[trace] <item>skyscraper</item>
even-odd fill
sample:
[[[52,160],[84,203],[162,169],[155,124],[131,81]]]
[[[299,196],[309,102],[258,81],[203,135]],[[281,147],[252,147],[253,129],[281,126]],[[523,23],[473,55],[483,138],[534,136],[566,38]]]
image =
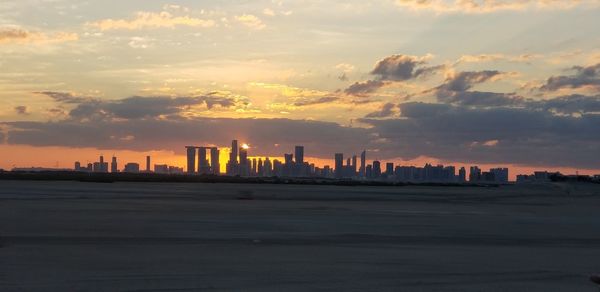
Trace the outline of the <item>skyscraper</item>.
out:
[[[238,170],[239,168],[238,174],[242,176],[248,176],[250,171],[250,167],[248,157],[248,150],[242,147],[238,149],[239,157],[239,163]],[[237,140],[236,143],[237,145]]]
[[[372,174],[374,178],[377,178],[381,176],[381,165],[380,161],[373,161],[373,163]]]
[[[304,163],[304,146],[295,146],[295,161],[297,165],[303,165]]]
[[[188,146],[186,147],[187,151],[187,170],[188,174],[192,174],[195,173],[196,155],[196,147],[192,146]]]
[[[479,181],[482,179],[482,175],[481,170],[479,167],[475,166],[471,166],[470,168],[469,179],[470,182],[474,182]]]
[[[344,162],[343,153],[336,153],[335,156],[335,177],[338,178],[342,178],[344,173],[343,168],[344,170],[344,166],[343,164]]]
[[[151,172],[151,158],[152,157],[148,156],[146,158],[146,172],[149,173]]]
[[[458,180],[460,182],[466,182],[466,171],[465,167],[461,167],[459,171]]]
[[[238,155],[238,142],[237,140],[233,140],[232,143],[232,145],[230,157],[230,162],[235,163],[233,164],[237,163]],[[242,162],[241,160],[240,162]]]
[[[362,177],[366,177],[366,150],[364,150],[361,154],[361,161],[360,168],[359,172],[360,172],[359,176]]]
[[[207,174],[209,171],[209,167],[207,157],[207,151],[206,147],[198,147],[198,173],[201,174]]]
[[[386,171],[385,173],[387,177],[390,177],[394,175],[394,164],[395,163],[389,162],[387,163],[386,164]]]
[[[111,167],[111,173],[116,173],[118,172],[118,168],[117,157],[113,156],[112,158]]]
[[[210,153],[211,159],[211,166],[212,174],[217,175],[221,174],[220,173],[220,164],[219,160],[220,152],[218,148],[217,147],[213,147],[212,149],[211,147],[211,155]]]

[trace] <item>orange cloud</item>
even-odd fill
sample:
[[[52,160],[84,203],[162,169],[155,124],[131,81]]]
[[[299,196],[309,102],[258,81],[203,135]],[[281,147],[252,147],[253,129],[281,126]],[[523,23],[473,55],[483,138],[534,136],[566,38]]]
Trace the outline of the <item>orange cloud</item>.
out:
[[[189,16],[177,16],[165,11],[159,13],[153,12],[138,12],[133,19],[126,20],[124,19],[107,19],[89,23],[86,25],[98,28],[103,31],[112,30],[137,30],[151,28],[173,28],[177,26],[202,27],[207,28],[216,26],[215,21],[191,17]]]
[[[62,42],[75,41],[79,39],[78,34],[75,33],[59,32],[48,34],[40,32],[29,31],[27,30],[15,27],[7,27],[3,28],[0,28],[0,44],[38,44],[57,43]]]

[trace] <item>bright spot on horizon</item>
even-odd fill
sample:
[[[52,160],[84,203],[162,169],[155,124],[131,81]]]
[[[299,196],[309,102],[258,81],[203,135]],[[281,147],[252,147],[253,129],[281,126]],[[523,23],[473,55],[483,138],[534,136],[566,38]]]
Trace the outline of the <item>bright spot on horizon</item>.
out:
[[[247,150],[251,147],[247,144],[245,142],[243,145],[242,143],[242,148],[246,150]]]

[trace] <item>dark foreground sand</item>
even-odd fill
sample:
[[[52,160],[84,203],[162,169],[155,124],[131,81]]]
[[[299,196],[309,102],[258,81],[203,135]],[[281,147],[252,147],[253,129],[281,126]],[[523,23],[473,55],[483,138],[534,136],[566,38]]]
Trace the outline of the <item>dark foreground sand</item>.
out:
[[[103,184],[64,182],[22,182],[0,181],[0,291],[394,291],[598,291],[588,280],[590,273],[600,272],[600,187],[588,185],[509,186],[498,188],[434,187],[346,187],[324,186],[128,183]]]

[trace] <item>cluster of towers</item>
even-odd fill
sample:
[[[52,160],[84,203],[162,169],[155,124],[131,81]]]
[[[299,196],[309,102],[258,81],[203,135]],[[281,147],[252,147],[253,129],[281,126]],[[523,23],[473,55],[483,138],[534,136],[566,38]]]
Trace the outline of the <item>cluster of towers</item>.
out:
[[[219,161],[220,151],[217,147],[208,147],[186,146],[187,152],[187,174],[209,174],[220,175],[220,165]],[[197,158],[197,164],[196,161],[196,156]],[[210,164],[209,161],[209,157],[210,159]]]

